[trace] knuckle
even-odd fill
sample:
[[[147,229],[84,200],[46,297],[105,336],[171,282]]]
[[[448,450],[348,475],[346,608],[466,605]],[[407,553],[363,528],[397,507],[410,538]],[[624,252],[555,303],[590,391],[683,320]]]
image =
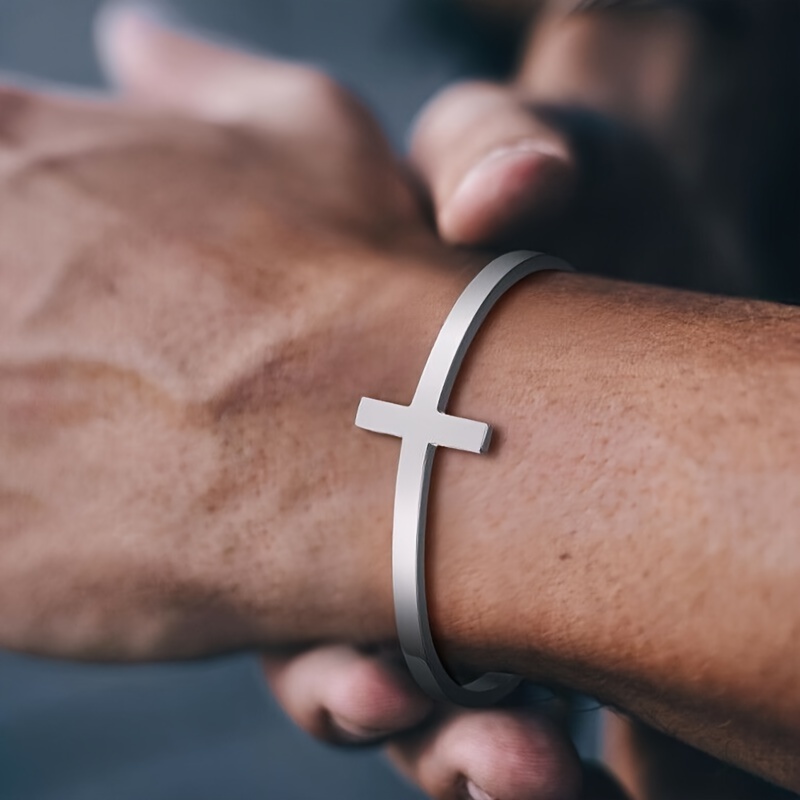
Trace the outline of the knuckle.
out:
[[[310,106],[325,108],[338,108],[347,105],[349,93],[331,77],[315,69],[303,67],[298,67],[293,70],[291,81],[293,91]]]

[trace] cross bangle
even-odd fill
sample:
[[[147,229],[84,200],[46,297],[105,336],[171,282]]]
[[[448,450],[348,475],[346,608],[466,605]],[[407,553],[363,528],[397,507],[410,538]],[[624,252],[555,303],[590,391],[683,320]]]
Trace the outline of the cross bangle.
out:
[[[447,415],[446,408],[459,370],[470,345],[493,306],[512,286],[533,273],[550,270],[571,271],[571,267],[557,259],[533,252],[521,251],[504,255],[488,265],[470,283],[455,304],[443,326],[432,349],[410,406],[403,406],[367,398],[361,399],[355,425],[368,431],[397,437],[402,440],[396,483],[393,528],[392,561],[395,614],[399,642],[410,672],[421,687],[434,698],[474,707],[494,704],[516,688],[521,678],[503,673],[488,673],[464,686],[452,678],[438,656],[432,638],[427,608],[425,577],[425,539],[428,499],[434,455],[438,446],[480,454],[488,452],[492,430],[488,424]]]

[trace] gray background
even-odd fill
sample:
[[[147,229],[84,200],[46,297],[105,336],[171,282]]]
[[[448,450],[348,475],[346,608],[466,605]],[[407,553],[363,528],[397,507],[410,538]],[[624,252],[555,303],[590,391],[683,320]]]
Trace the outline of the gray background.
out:
[[[360,93],[377,113],[397,142],[402,142],[407,125],[422,103],[437,89],[455,79],[471,75],[500,75],[508,65],[511,55],[478,24],[457,11],[454,0],[164,0],[138,3],[180,22],[254,48],[315,63]],[[69,83],[94,86],[103,82],[93,50],[92,20],[98,7],[104,4],[98,0],[0,0],[0,68]]]
[[[229,798],[383,798],[387,800],[416,797],[374,754],[341,754],[316,745],[286,723],[265,691],[254,659],[244,657],[187,665],[108,668],[51,663],[0,653],[0,799],[5,800],[190,800]],[[399,146],[410,119],[432,92],[457,76],[494,73],[503,59],[486,46],[485,37],[437,0],[190,0],[161,5],[195,24],[263,49],[316,62],[356,89],[375,107]],[[93,0],[0,0],[0,69],[78,85],[99,85],[102,79],[92,51],[91,24],[98,3]]]

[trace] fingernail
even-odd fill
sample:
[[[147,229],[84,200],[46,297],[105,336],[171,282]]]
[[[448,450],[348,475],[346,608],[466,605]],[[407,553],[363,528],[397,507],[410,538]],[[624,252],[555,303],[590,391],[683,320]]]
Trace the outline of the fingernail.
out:
[[[444,234],[462,243],[471,244],[480,243],[484,237],[493,235],[505,225],[523,215],[527,217],[536,211],[555,213],[563,200],[570,192],[572,168],[569,154],[554,141],[527,139],[491,151],[469,169],[448,199],[443,203],[438,215],[440,229]]]
[[[355,744],[366,744],[379,741],[395,733],[395,730],[385,729],[373,729],[367,728],[340,717],[332,717],[332,723],[338,731],[342,740]]]
[[[498,147],[492,150],[466,172],[455,192],[461,192],[464,187],[481,176],[484,171],[495,166],[501,161],[526,161],[536,157],[544,157],[561,160],[566,160],[566,153],[556,146],[545,141],[531,139],[519,141],[513,144]]]
[[[466,782],[466,789],[470,799],[473,800],[493,800],[495,799],[472,781],[468,779]]]

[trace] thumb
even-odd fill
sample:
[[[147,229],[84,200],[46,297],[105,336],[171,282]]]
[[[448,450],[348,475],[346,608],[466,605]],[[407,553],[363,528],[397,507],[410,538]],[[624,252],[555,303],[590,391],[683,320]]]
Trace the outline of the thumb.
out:
[[[727,228],[711,223],[703,198],[691,192],[664,151],[637,130],[593,110],[565,105],[530,105],[511,88],[484,84],[466,84],[445,91],[422,112],[412,140],[412,159],[430,191],[441,236],[450,243],[545,250],[570,262],[580,270],[702,290],[744,293],[751,290],[746,269],[736,255],[740,251]]]
[[[412,136],[411,159],[431,193],[440,234],[449,243],[467,245],[488,245],[508,239],[516,227],[524,223],[529,234],[532,225],[546,223],[560,214],[573,191],[576,174],[574,161],[565,137],[535,117],[511,88],[487,83],[466,83],[447,89],[431,101],[419,116]]]

